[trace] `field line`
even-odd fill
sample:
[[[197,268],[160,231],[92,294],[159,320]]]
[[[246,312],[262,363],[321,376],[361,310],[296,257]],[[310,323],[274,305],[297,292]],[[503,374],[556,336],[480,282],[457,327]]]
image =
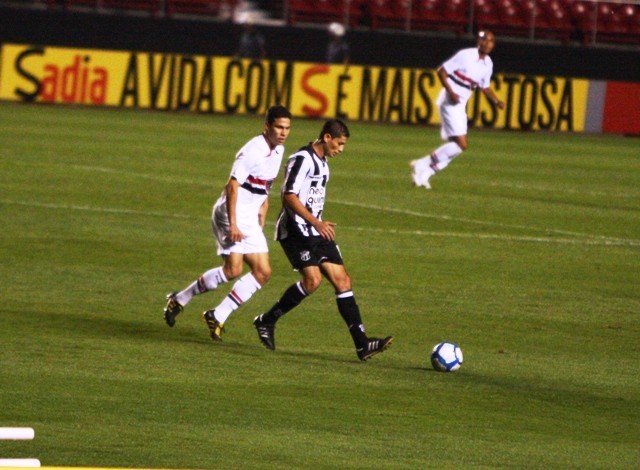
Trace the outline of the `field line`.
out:
[[[443,232],[412,230],[403,230],[361,227],[351,227],[340,224],[339,228],[374,233],[381,233],[404,236],[442,237],[478,239],[499,240],[517,242],[525,242],[572,245],[607,246],[640,246],[640,240],[608,239],[601,240],[597,239],[586,240],[582,239],[557,238],[549,237],[519,236],[515,235],[499,234],[451,232]]]
[[[412,236],[488,239],[524,242],[551,243],[573,245],[631,246],[640,246],[640,240],[628,239],[622,239],[580,234],[583,237],[591,238],[592,240],[545,237],[521,236],[502,234],[484,234],[457,232],[444,232],[413,230],[403,230],[349,226],[340,224],[341,229]],[[187,219],[196,220],[205,218],[203,217],[196,217],[183,214],[175,214],[150,211],[142,211],[126,209],[119,209],[60,204],[42,203],[27,201],[16,201],[0,199],[0,204],[14,205],[45,208],[59,210],[74,210],[101,213],[132,215],[140,215],[153,217]],[[392,212],[400,212],[422,217],[439,218],[447,220],[464,221],[479,223],[483,222],[445,216],[439,216],[408,211],[394,210]],[[527,227],[517,227],[542,231],[569,234],[574,233]],[[505,224],[493,224],[487,221],[485,225],[496,225],[506,227],[516,227]],[[365,206],[361,204],[333,201],[347,205]],[[386,210],[375,206],[366,206],[368,208],[379,210]]]
[[[343,205],[400,214],[423,218],[435,219],[481,225],[542,232],[581,237],[612,242],[630,244],[635,244],[640,243],[640,240],[617,238],[556,229],[536,227],[521,225],[479,220],[466,218],[456,217],[446,215],[432,214],[425,213],[402,209],[372,205],[346,201],[332,200],[331,202]]]
[[[145,173],[135,172],[99,166],[95,166],[75,164],[58,163],[36,162],[29,162],[21,160],[15,160],[15,164],[26,166],[53,167],[62,166],[77,170],[125,176],[125,177],[136,178],[155,181],[191,185],[209,187],[219,187],[219,185],[203,180],[196,180],[188,178]]]
[[[142,211],[127,209],[98,208],[94,207],[73,205],[32,202],[28,201],[14,201],[2,199],[0,203],[10,205],[18,205],[22,206],[46,208],[60,210],[73,210],[93,212],[118,214],[137,215],[141,215],[168,218],[191,219],[195,219],[195,217],[183,214],[173,214],[150,211]]]
[[[586,191],[582,188],[566,188],[548,187],[537,185],[518,183],[492,182],[487,182],[486,185],[493,187],[499,187],[511,189],[552,193],[559,193],[571,195],[580,195],[584,194],[596,197],[613,197],[625,199],[636,199],[640,198],[640,194],[635,193],[611,191],[610,192],[586,190]]]

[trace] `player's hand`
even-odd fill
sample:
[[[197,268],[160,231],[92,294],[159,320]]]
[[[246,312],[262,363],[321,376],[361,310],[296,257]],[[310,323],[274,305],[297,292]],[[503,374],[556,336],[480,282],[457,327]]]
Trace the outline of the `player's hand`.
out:
[[[242,241],[245,237],[243,233],[240,231],[236,225],[231,225],[230,228],[230,237],[233,242],[238,242]]]
[[[335,240],[335,232],[333,228],[337,225],[337,223],[320,221],[320,222],[313,226],[323,238],[330,240]]]
[[[499,99],[496,103],[496,105],[500,110],[504,110],[506,106],[504,101],[500,100]]]

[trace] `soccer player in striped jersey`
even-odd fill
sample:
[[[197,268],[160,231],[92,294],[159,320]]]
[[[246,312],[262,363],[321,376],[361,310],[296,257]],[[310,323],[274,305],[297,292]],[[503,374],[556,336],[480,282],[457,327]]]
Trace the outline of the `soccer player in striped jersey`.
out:
[[[335,242],[335,223],[322,220],[329,173],[328,159],[342,152],[349,136],[349,131],[345,123],[337,119],[326,121],[317,140],[302,148],[288,159],[282,193],[283,206],[276,225],[276,236],[294,269],[301,273],[302,280],[290,286],[269,311],[255,318],[254,323],[263,344],[270,350],[275,350],[274,328],[278,319],[298,305],[318,288],[324,275],[334,287],[338,310],[348,327],[356,348],[357,356],[363,361],[385,350],[394,339],[390,336],[383,339],[367,337],[352,289],[352,281],[345,268],[341,254]]]
[[[268,194],[280,168],[284,151],[283,145],[290,131],[291,114],[284,106],[276,105],[267,110],[263,132],[244,145],[236,155],[230,177],[220,197],[213,207],[212,226],[217,245],[217,252],[224,260],[223,265],[207,271],[183,291],[169,294],[164,312],[165,321],[170,327],[174,326],[176,317],[193,297],[215,289],[221,284],[239,277],[243,271],[243,262],[249,266],[250,272],[241,277],[234,285],[228,296],[214,309],[204,312],[203,317],[208,326],[211,339],[220,342],[224,324],[229,315],[269,281],[271,274],[267,243],[263,230],[268,209]]]
[[[495,35],[491,32],[486,30],[478,32],[477,47],[460,50],[451,58],[442,64],[437,70],[438,76],[443,86],[436,103],[440,112],[441,124],[441,136],[447,143],[441,146],[429,155],[411,162],[412,174],[414,184],[420,187],[431,188],[429,181],[430,177],[441,171],[457,156],[467,148],[467,123],[466,104],[475,89],[479,88],[492,103],[501,110],[505,108],[505,103],[497,98],[490,86],[490,81],[493,69],[493,64],[489,55],[495,45]]]

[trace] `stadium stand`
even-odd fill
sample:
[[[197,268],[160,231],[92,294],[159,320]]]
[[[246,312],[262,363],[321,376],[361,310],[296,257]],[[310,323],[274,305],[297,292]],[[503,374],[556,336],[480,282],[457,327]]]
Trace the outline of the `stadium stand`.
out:
[[[553,37],[561,39],[564,43],[568,43],[575,28],[571,20],[569,10],[567,4],[558,0],[537,0],[534,6],[534,27],[533,32],[536,37]]]
[[[468,15],[468,8],[469,2],[466,0],[413,0],[411,29],[422,30],[439,30],[452,31],[456,33],[458,37],[461,37],[468,25],[469,20]]]
[[[374,31],[380,27],[387,27],[399,29],[410,29],[411,21],[411,2],[408,0],[372,0],[368,5],[371,21],[371,27]]]
[[[499,35],[520,36],[530,36],[531,23],[530,14],[520,2],[515,0],[475,0],[475,10],[476,14],[474,18],[476,30],[485,28],[490,29],[495,33]]]
[[[282,21],[292,26],[300,22],[319,23],[339,22],[346,23],[352,28],[385,28],[409,31],[450,31],[460,38],[464,33],[490,27],[497,35],[529,38],[533,40],[540,38],[557,39],[566,44],[573,40],[588,45],[603,43],[640,45],[640,0],[634,0],[371,0],[274,0],[280,7]],[[99,12],[120,11],[140,11],[156,16],[188,15],[229,19],[242,3],[253,3],[246,0],[12,0],[8,3],[43,8],[72,8],[77,6],[94,9]]]
[[[532,39],[537,38],[557,38],[568,44],[574,28],[563,4],[558,0],[519,1],[515,0],[475,0],[475,12],[474,21],[476,30],[483,28],[488,28],[501,35],[528,37]]]
[[[318,23],[339,22],[348,22],[351,27],[356,27],[363,16],[363,11],[362,4],[367,0],[289,0],[287,23],[293,25],[302,21]]]
[[[64,0],[65,7],[82,6],[86,6],[98,8],[118,9],[122,10],[143,11],[149,12],[153,15],[157,15],[160,11],[160,4],[159,0]]]
[[[230,14],[236,7],[238,3],[238,0],[165,0],[167,15],[172,17],[176,14],[203,15],[208,16],[219,16],[224,13]]]
[[[632,4],[596,3],[585,1],[574,1],[572,7],[572,13],[577,30],[584,44],[599,42],[607,42],[640,44],[640,6]]]

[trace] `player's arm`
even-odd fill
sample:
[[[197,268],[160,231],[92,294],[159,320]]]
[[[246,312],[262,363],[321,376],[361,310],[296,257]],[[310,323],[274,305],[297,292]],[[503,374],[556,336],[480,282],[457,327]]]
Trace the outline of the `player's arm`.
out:
[[[483,88],[481,89],[483,93],[487,98],[488,99],[501,110],[505,109],[505,103],[497,97],[491,88],[487,87],[488,88]]]
[[[460,102],[460,97],[453,90],[448,80],[448,74],[443,65],[441,65],[437,70],[438,76],[443,86],[446,90],[452,102],[456,104]]]
[[[269,206],[269,198],[267,197],[262,205],[259,210],[258,217],[260,226],[264,231],[265,221],[266,223],[266,218]]]
[[[326,222],[317,218],[304,206],[296,194],[292,193],[285,193],[283,197],[283,205],[290,209],[314,227],[322,237],[331,240],[335,240],[335,232],[333,228],[337,224],[330,222]]]
[[[238,192],[241,184],[232,176],[225,187],[227,210],[230,227],[230,236],[232,241],[237,242],[242,240],[245,238],[243,233],[239,229],[237,225],[237,206]]]

